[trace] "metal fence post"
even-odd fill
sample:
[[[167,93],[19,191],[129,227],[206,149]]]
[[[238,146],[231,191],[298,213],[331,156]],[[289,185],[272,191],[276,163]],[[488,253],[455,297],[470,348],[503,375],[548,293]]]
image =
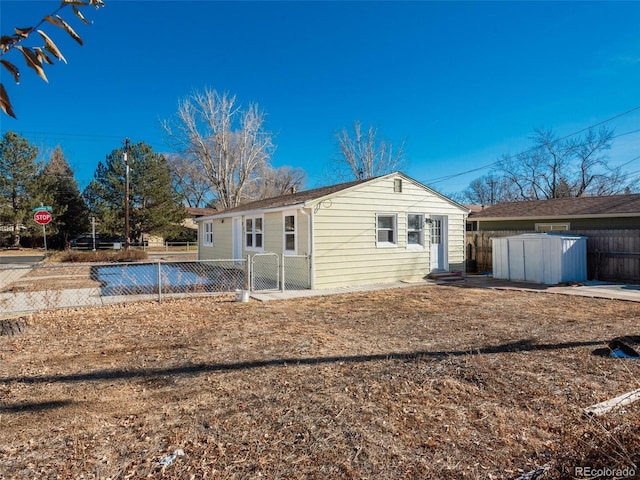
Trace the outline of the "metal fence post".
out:
[[[161,262],[159,259],[157,263],[158,265],[158,270],[157,268],[158,276],[158,302],[161,303],[162,299],[162,286],[161,267]]]
[[[251,258],[248,254],[246,258],[245,273],[245,277],[244,284],[245,290],[250,291],[251,291],[251,263],[250,258]]]
[[[281,254],[279,260],[280,260],[281,278],[281,286],[280,291],[283,292],[285,291],[285,258],[284,254]]]

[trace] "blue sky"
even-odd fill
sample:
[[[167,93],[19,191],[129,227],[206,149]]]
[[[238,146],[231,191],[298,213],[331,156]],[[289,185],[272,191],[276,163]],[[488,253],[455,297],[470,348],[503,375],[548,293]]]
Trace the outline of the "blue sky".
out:
[[[307,188],[329,184],[326,174],[336,153],[334,134],[356,121],[376,127],[381,137],[395,144],[406,141],[407,174],[446,194],[460,191],[488,169],[460,174],[492,163],[501,155],[525,150],[535,127],[553,128],[561,137],[626,112],[607,124],[619,135],[610,153],[611,165],[625,164],[626,170],[640,176],[640,138],[640,120],[640,1],[606,2],[482,2],[452,2],[175,1],[105,0],[106,8],[82,10],[94,24],[85,27],[68,8],[62,14],[85,41],[82,48],[52,24],[43,27],[69,61],[47,67],[48,85],[26,66],[17,50],[2,57],[20,66],[23,76],[19,86],[3,68],[0,75],[19,119],[0,116],[0,130],[19,132],[40,148],[46,158],[59,143],[82,188],[91,180],[97,164],[126,138],[151,144],[157,152],[168,152],[159,123],[175,114],[179,99],[206,87],[235,94],[240,104],[257,103],[267,114],[266,128],[275,134],[276,152],[271,163],[302,168],[308,173]],[[9,34],[14,26],[29,26],[56,9],[58,1],[1,0],[0,31]],[[435,180],[459,173],[448,181]]]

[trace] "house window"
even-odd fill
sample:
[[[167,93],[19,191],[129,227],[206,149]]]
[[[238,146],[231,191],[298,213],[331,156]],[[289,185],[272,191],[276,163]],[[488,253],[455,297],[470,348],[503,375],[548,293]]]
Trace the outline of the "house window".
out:
[[[261,251],[263,248],[263,218],[259,215],[254,217],[246,217],[245,222],[245,248],[248,250]]]
[[[376,234],[377,244],[378,247],[393,247],[397,245],[397,214],[377,214]]]
[[[203,223],[204,231],[203,246],[213,246],[213,221],[209,221]]]
[[[543,233],[559,231],[570,231],[570,223],[535,223],[535,231]]]
[[[414,246],[424,247],[424,215],[420,214],[408,214],[407,221],[407,244],[409,247]]]
[[[402,192],[402,179],[394,179],[394,192]]]
[[[442,219],[431,219],[431,245],[440,245],[442,242]]]
[[[291,253],[295,254],[296,250],[296,216],[293,214],[285,214],[284,217],[284,251],[287,253]]]

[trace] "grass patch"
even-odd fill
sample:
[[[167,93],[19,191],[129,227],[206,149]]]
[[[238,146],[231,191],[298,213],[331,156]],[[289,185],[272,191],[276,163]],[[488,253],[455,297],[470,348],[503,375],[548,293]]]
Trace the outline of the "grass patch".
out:
[[[94,263],[117,262],[123,262],[140,261],[148,259],[148,255],[145,251],[137,249],[130,249],[128,250],[109,250],[87,251],[74,251],[74,250],[57,253],[51,256],[48,260],[58,263]]]

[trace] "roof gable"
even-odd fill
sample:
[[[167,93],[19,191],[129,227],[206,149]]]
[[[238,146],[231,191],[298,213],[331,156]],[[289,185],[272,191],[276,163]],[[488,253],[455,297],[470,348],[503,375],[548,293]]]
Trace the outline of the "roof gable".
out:
[[[368,181],[369,180],[357,180],[309,190],[297,192],[280,196],[258,200],[246,203],[233,208],[218,212],[218,214],[226,214],[250,211],[269,209],[285,208],[285,207],[298,205],[316,199],[321,198],[326,196]]]
[[[470,219],[474,220],[489,219],[511,219],[553,217],[585,217],[606,215],[611,216],[622,215],[620,216],[640,215],[640,194],[629,194],[625,195],[597,196],[559,198],[555,199],[500,203],[470,215]]]
[[[468,209],[445,196],[435,191],[423,184],[411,178],[400,172],[396,172],[381,176],[357,180],[323,187],[275,197],[253,201],[233,208],[222,211],[208,217],[212,218],[248,212],[254,212],[263,210],[286,209],[287,207],[308,206],[313,203],[341,193],[367,183],[376,182],[389,177],[399,176],[408,181],[412,182],[441,199],[448,202],[461,209],[464,213],[468,213]],[[199,220],[206,219],[202,216]]]

